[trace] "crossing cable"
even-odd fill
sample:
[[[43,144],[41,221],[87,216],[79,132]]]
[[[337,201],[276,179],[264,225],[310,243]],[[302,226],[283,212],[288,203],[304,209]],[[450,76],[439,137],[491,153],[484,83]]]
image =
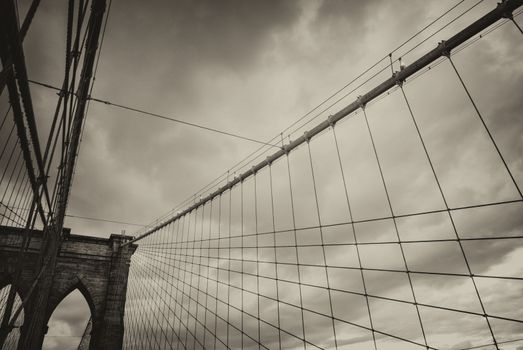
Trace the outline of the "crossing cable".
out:
[[[434,209],[436,210],[431,210],[401,214],[397,214],[393,216],[382,216],[373,218],[349,221],[323,225],[324,228],[344,226],[347,225],[377,222],[388,220],[392,220],[393,218],[400,219],[429,215],[433,214],[446,213],[448,209]],[[448,211],[462,211],[471,209],[488,208],[493,208],[499,206],[518,204],[523,204],[523,200],[517,199],[519,200],[510,200],[498,202],[485,203],[481,204],[456,207],[449,208]],[[251,234],[243,235],[246,237],[258,235],[264,235],[268,234],[288,232],[290,230],[284,229],[286,230],[267,231],[263,231]],[[457,241],[457,239],[438,239],[432,240],[428,239],[426,240],[404,240],[403,242],[411,243],[418,242]],[[319,228],[317,225],[308,225],[310,226],[298,227],[295,229],[298,231],[302,231]],[[461,240],[499,239],[497,237],[477,238],[461,238]],[[154,246],[154,244],[148,244],[144,242],[140,244],[141,247]],[[375,244],[373,243],[359,242],[358,245]],[[519,237],[517,236],[508,236],[506,237],[500,237],[500,239],[507,239],[511,237]],[[387,240],[382,243],[397,243],[397,241],[388,242]],[[342,243],[342,245],[350,245],[353,243]],[[234,235],[230,238],[236,238],[241,236]],[[325,245],[338,245],[334,243],[330,243]],[[214,240],[218,240],[218,238],[211,238],[210,241]]]
[[[400,237],[398,228],[388,189],[383,172],[382,166],[378,155],[377,150],[365,107],[365,104],[362,104],[361,106],[372,146],[373,151],[376,161],[380,175],[387,200],[388,205],[392,218],[396,235],[404,264],[406,273],[408,278],[410,289],[414,302],[425,346],[428,350],[427,337],[426,339],[425,329],[422,320],[417,301],[416,294],[414,290],[411,276],[409,268],[407,262],[402,242]]]
[[[243,239],[244,231],[244,182],[242,181],[240,185],[240,209],[241,213],[240,214],[241,236],[242,234],[241,243],[241,257],[243,261],[244,255],[244,248],[243,250],[244,242],[244,237]],[[244,331],[244,321],[242,316],[241,318],[241,331],[242,335],[241,342],[241,349],[245,348],[243,335]],[[243,275],[244,269],[243,262],[241,265],[241,273],[240,271],[241,276],[240,287],[243,292],[244,286]],[[242,291],[241,298],[241,309],[244,310],[244,296]],[[278,317],[279,319],[279,312]]]
[[[323,262],[325,266],[325,273],[328,293],[329,301],[329,306],[331,315],[332,329],[333,331],[335,348],[338,349],[338,341],[336,335],[336,331],[334,319],[334,313],[333,308],[331,291],[331,287],[329,279],[328,270],[326,266],[327,264],[324,239],[322,222],[320,212],[320,208],[318,198],[318,194],[315,176],[313,163],[310,145],[310,138],[307,142],[307,147],[309,159],[310,168],[312,177],[312,183],[313,185],[316,210],[320,235]]]
[[[505,168],[509,175],[518,193],[520,198],[523,198],[523,195],[510,169],[497,144],[494,139],[494,138],[486,124],[484,119],[476,104],[467,87],[455,65],[450,55],[450,49],[445,55],[448,59],[467,95],[476,112],[476,113],[489,137],[495,149],[503,163]]]
[[[493,345],[495,345],[492,343],[488,343],[490,344],[485,344],[463,348],[457,349],[460,350],[467,350],[478,349]],[[519,339],[514,339],[503,341],[498,342],[497,344],[505,344],[512,343],[516,342],[523,341],[523,338],[517,338]]]
[[[196,231],[197,222],[196,222],[198,210],[195,210],[189,217],[189,224],[187,232],[187,237],[191,236],[191,231],[192,229],[192,236],[195,237]],[[189,324],[191,313],[189,312],[191,309],[191,299],[189,299],[187,316],[187,320],[185,321],[187,325],[187,329],[189,329]],[[229,322],[229,300],[227,300],[227,325]],[[185,344],[188,344],[187,339],[188,341],[189,332],[185,332]],[[226,345],[228,348],[229,336],[229,328],[227,328],[227,340]],[[191,227],[191,216],[194,216],[194,222],[193,227]],[[192,255],[192,260],[190,263],[191,266],[194,266],[194,255]],[[189,285],[188,291],[188,295],[190,295],[192,291]],[[192,274],[188,274],[190,279],[192,283]],[[191,246],[193,246],[192,251],[194,251],[194,241]],[[189,250],[189,244],[187,244],[187,250]],[[229,206],[229,216],[231,211]],[[185,275],[185,280],[187,277]],[[197,315],[193,316],[196,317]],[[229,222],[230,224],[230,219]]]
[[[228,253],[227,257],[228,265],[228,275],[227,280],[228,284],[227,291],[227,324],[230,324],[230,294],[231,288],[230,284],[231,276],[230,274],[231,264],[230,256],[231,258],[231,242],[230,238],[228,240]],[[231,224],[232,214],[232,189],[229,193],[229,197],[228,206],[229,204],[228,213],[228,232],[227,236],[230,237],[231,233],[232,223]],[[230,336],[229,332],[231,327],[227,327],[227,338],[226,346],[229,347],[229,340]],[[194,242],[193,245],[194,248]]]
[[[429,155],[426,145],[422,136],[410,104],[405,93],[402,82],[399,82],[403,97],[407,106],[421,144],[432,172],[445,206],[447,210],[449,219],[452,225],[453,231],[458,243],[468,271],[468,273],[474,286],[475,292],[482,310],[496,349],[499,349],[496,338],[486,312],[485,307],[471,269],[469,261],[466,254],[454,221],[449,209],[448,203],[443,191],[432,161]],[[490,136],[490,132],[484,123],[483,124]],[[501,153],[498,154],[503,159]],[[496,146],[496,148],[499,153],[499,150]],[[449,60],[451,61],[449,55]],[[503,161],[505,165],[507,164]]]
[[[327,265],[328,268],[355,270],[361,269],[365,271],[401,273],[405,273],[405,270],[390,268],[373,268],[337,265]],[[441,276],[464,277],[470,277],[471,274],[454,272],[441,272],[417,270],[409,270],[410,274]],[[517,281],[523,281],[523,277],[496,275],[474,274],[474,277],[489,279],[493,279]],[[522,239],[523,236],[504,236],[499,238],[463,238],[462,241],[467,241],[471,242],[476,241],[515,240]],[[406,240],[400,242],[406,244],[429,243],[435,243],[456,242],[456,239],[443,239],[439,240]],[[399,241],[382,241],[378,242],[360,242],[359,246],[386,245],[397,245]],[[154,253],[164,251],[166,255],[170,249],[164,248],[144,247],[139,251]],[[277,264],[275,262],[263,260],[230,258],[233,261],[240,262],[240,261],[256,263],[266,263]],[[355,243],[342,243],[338,244],[326,244],[325,247],[348,246],[355,246]],[[272,246],[263,246],[260,248],[294,248],[296,245],[282,245]],[[301,263],[300,266],[309,267],[322,267],[325,265],[308,263]],[[310,244],[304,244],[299,247],[318,247],[318,245]],[[278,262],[278,264],[292,266],[296,265],[288,262]],[[246,275],[257,276],[262,276],[257,274],[244,272]],[[523,320],[508,319],[515,322],[523,323]],[[255,248],[255,246],[247,246],[244,248]],[[283,281],[297,283],[290,280],[285,280]],[[488,315],[499,319],[500,317]],[[476,315],[485,316],[479,313]],[[264,276],[266,279],[271,277]],[[221,269],[227,272],[227,269]]]
[[[412,344],[425,347],[425,345],[409,339],[399,336],[380,330],[374,329],[376,333]],[[319,346],[309,341],[304,337],[298,336],[284,329],[281,330],[281,331],[301,341],[306,345],[312,345],[317,347]],[[341,322],[363,329],[371,331],[369,327],[356,323],[335,317],[335,320]],[[155,262],[159,263],[160,261],[154,258],[157,254],[146,253],[140,250],[139,255],[148,256],[148,260],[154,261],[148,264],[152,267]],[[421,304],[418,305],[453,311],[457,311],[469,314],[480,315],[476,313],[431,305]],[[274,326],[269,322],[261,319],[249,313],[234,306],[231,307],[251,317],[256,318],[261,322],[270,326]],[[277,300],[272,297],[267,295],[263,295],[264,298],[290,306],[300,308],[300,307],[283,300]],[[314,314],[328,318],[328,315],[318,311],[309,308],[303,307],[301,311],[307,311]],[[401,303],[413,305],[413,302],[384,297],[376,297],[385,300],[402,302]],[[168,275],[164,277],[160,275],[156,275],[157,278],[166,280],[167,281],[175,279],[177,277]],[[228,284],[218,279],[210,279],[216,283],[226,286]],[[184,262],[189,262],[186,260],[178,260],[174,259],[173,264]],[[361,295],[361,293],[338,290],[350,294]],[[260,296],[262,295],[245,289],[246,292]],[[226,321],[220,316],[215,314],[216,317],[224,321]],[[291,283],[297,283],[290,280],[281,280]],[[303,285],[318,287],[318,286],[303,283]],[[190,272],[186,269],[178,268],[184,272]],[[437,349],[436,347],[428,346],[428,349]],[[191,299],[190,295],[184,294],[187,298]],[[257,343],[262,347],[266,348],[262,343]],[[218,337],[214,340],[218,340],[224,344]],[[186,282],[179,280],[184,284],[186,284]],[[273,279],[272,277],[264,277],[266,278]],[[230,325],[234,328],[237,329],[234,325]],[[505,318],[499,318],[502,319],[508,320]],[[233,288],[239,288],[234,286],[233,286]]]
[[[208,285],[209,287],[210,273],[210,269],[208,266],[206,270],[208,272],[207,273],[205,277],[206,282],[205,291],[205,306],[207,307],[208,303],[209,290]],[[209,223],[208,240],[209,242],[211,238],[212,228],[212,222],[213,215],[212,217],[213,204],[211,200],[209,203]],[[207,317],[208,313],[206,308],[205,307],[204,324],[206,328],[207,326]],[[204,332],[203,341],[203,343],[205,346],[206,342],[207,331]],[[179,225],[179,220],[175,222],[175,223]],[[209,257],[207,257],[207,261],[210,265],[209,261]],[[242,297],[243,299],[243,295],[242,293]],[[242,321],[243,323],[243,319],[242,317]]]
[[[384,240],[386,241],[364,242],[354,243],[350,242],[338,243],[324,243],[325,247],[347,247],[359,245],[360,246],[385,245],[393,245],[399,242],[396,240]],[[459,239],[463,242],[485,241],[508,240],[515,240],[522,239],[523,235],[484,237],[469,237]],[[444,238],[440,239],[403,240],[402,243],[406,244],[429,243],[446,243],[450,242],[457,243],[457,239],[453,238]],[[172,251],[177,249],[176,247],[159,244],[141,244],[140,246],[142,251]],[[458,277],[470,277],[470,275],[465,273],[452,273],[424,271],[410,270],[414,274],[450,275]],[[509,276],[502,276],[474,274],[475,277],[514,280],[523,280],[523,277]],[[294,248],[296,245],[286,244],[278,245],[261,245],[260,248]],[[361,267],[370,271],[401,272],[405,272],[404,270],[392,269],[366,268]],[[302,244],[298,247],[317,247],[320,245],[312,244]],[[251,249],[255,249],[257,245],[247,245],[242,248]],[[302,266],[318,266],[322,267],[324,265],[312,264],[307,264],[303,263]],[[183,243],[202,243],[198,240],[190,240]],[[344,266],[338,265],[327,265],[328,267],[339,268],[344,268]],[[203,250],[219,250],[219,248],[200,248]],[[256,262],[256,260],[248,259],[243,259],[243,261]],[[242,261],[242,259],[232,258],[232,260],[238,261]],[[263,259],[258,262],[268,262]],[[286,262],[276,262],[283,265]],[[308,230],[321,227],[308,228]],[[203,242],[209,242],[213,240],[206,240]],[[329,228],[326,224],[323,228]],[[353,267],[345,267],[351,269]],[[360,267],[354,267],[358,269]]]
[[[331,127],[337,155],[337,157],[340,168],[345,197],[346,199],[350,224],[358,261],[358,266],[360,270],[361,279],[364,292],[365,296],[366,306],[369,319],[370,328],[372,329],[372,336],[374,349],[377,350],[376,336],[374,330],[373,320],[370,308],[369,299],[368,295],[367,290],[366,280],[363,272],[361,258],[360,249],[358,243],[351,206],[348,191],[345,175],[340,153],[338,141],[336,133],[335,124],[332,124]]]
[[[220,259],[220,255],[218,255],[217,271],[216,286],[216,293],[215,308],[216,312],[214,320],[214,329],[215,333],[217,332],[218,312],[219,289],[218,287],[219,273]],[[218,239],[222,238],[221,237],[221,229],[222,207],[222,195],[220,195],[218,201],[219,201],[218,222]],[[217,338],[215,335],[214,339],[214,343],[213,346],[214,350],[216,350],[216,342]],[[259,307],[258,309],[258,318],[259,316]],[[218,244],[218,249],[220,246],[218,242]],[[184,223],[185,221],[185,215],[184,217]]]
[[[258,239],[258,197],[257,174],[255,172],[253,175],[254,189],[254,231],[256,235],[256,287],[257,295],[256,306],[258,312],[256,316],[258,323],[258,350],[262,349],[261,348],[261,338],[260,305],[260,256],[260,251]],[[281,332],[278,328],[278,338],[281,339]],[[276,250],[273,255],[276,257]],[[278,269],[278,265],[276,265],[276,270]],[[276,281],[276,286],[278,285],[278,281]],[[274,261],[279,261],[275,259]],[[278,308],[279,310],[279,303]]]
[[[145,333],[145,337],[142,336],[142,348],[146,348],[143,343],[145,339],[149,344],[149,348],[160,348],[158,341],[151,333],[153,331],[150,317],[154,317],[156,322],[158,322],[157,315],[151,315],[150,312],[146,312],[146,307],[152,307],[149,305],[145,305],[142,302],[142,306],[140,315],[147,323],[144,322],[142,331]],[[157,294],[157,290],[149,288],[147,288],[151,286],[146,286],[144,280],[151,276],[144,272],[137,280],[141,282],[140,289],[147,296],[148,296],[147,300],[151,301],[161,299],[161,294],[158,293],[158,297],[152,293],[156,292]],[[178,319],[178,315],[173,312],[173,313]],[[154,284],[159,284],[156,280]],[[143,268],[142,271],[146,271]]]
[[[169,285],[173,285],[170,281],[175,281],[184,285],[182,289],[176,286],[177,294],[181,292],[182,300],[184,296],[190,301],[195,301],[193,297],[184,291],[187,284],[185,281],[177,276],[169,276],[169,280],[167,280],[160,275],[154,269],[152,264],[146,262],[153,259],[144,255],[143,257],[143,264],[152,275],[158,278],[152,279],[160,291],[166,292],[162,285],[158,283],[157,279],[164,280]],[[180,316],[178,316],[181,312],[190,314],[188,308],[185,308],[183,302],[177,302],[177,306],[180,309],[172,310],[172,312],[178,320],[181,332],[182,325],[185,329],[185,332],[190,335],[201,346],[205,348],[195,335],[182,320]],[[211,331],[204,325],[202,325],[213,337],[216,344],[218,340],[224,347],[226,344],[216,333]],[[217,314],[217,312],[213,312],[207,309],[206,306],[200,304],[201,307],[206,308],[207,311],[214,314],[215,318],[225,322],[226,320]],[[162,300],[161,292],[157,292],[157,296],[153,296],[152,300],[158,299]],[[187,348],[187,344],[179,339],[178,346],[180,343],[185,350]],[[185,273],[189,271],[185,270],[181,271]],[[143,255],[139,253],[137,256]],[[178,296],[175,300],[179,300]],[[195,323],[199,323],[198,319]],[[234,325],[231,326],[236,329]]]
[[[197,229],[201,240],[203,236],[203,228],[205,211],[205,207],[203,206],[197,210],[201,210],[201,220],[198,226],[198,211],[195,212],[195,238]],[[200,297],[201,291],[200,286],[201,278],[198,278],[198,281],[196,289],[197,291],[196,306],[195,317],[197,320],[199,315]],[[198,264],[201,265],[202,263],[202,255],[193,257],[193,263],[195,259],[199,259]],[[198,334],[198,324],[199,323],[195,322],[194,334]],[[193,242],[192,247],[193,245],[193,250],[196,249],[196,242]]]
[[[289,154],[287,152],[285,156],[287,167],[287,173],[288,177],[290,198],[291,202],[292,223],[292,229],[294,236],[295,251],[296,257],[297,272],[299,292],[299,299],[301,316],[301,320],[303,339],[303,345],[306,349],[305,334],[304,307],[303,306],[302,281],[301,278],[300,263],[299,254],[297,243],[296,222],[295,203],[292,186],[292,179],[291,175]]]
[[[481,316],[481,314],[475,312],[450,308],[427,304],[420,303],[419,305],[426,307],[438,309],[440,310],[451,311],[477,316]],[[371,297],[383,300],[399,302],[400,303],[413,305],[413,302],[404,300],[373,295],[368,295]],[[418,345],[420,344],[405,338],[399,337],[376,329],[376,332],[396,339]],[[337,319],[339,321],[350,324],[363,329],[369,329],[368,327],[345,320]],[[167,281],[175,279],[177,277],[168,275],[163,277],[160,275],[155,276],[160,279]],[[149,265],[153,266],[154,262],[160,262],[157,260],[155,261],[154,257],[147,253],[141,252],[139,255],[149,256],[149,260],[154,261]],[[513,320],[508,318],[493,316],[491,317],[509,321],[522,322],[521,320]],[[341,292],[357,295],[361,295],[362,294],[354,291],[338,290]],[[320,312],[305,308],[307,311],[327,317],[328,316]],[[178,262],[189,262],[186,260],[172,260],[175,265]],[[254,317],[254,316],[233,306],[237,310],[242,312],[247,315]],[[302,339],[295,335],[284,330],[282,331],[299,339]],[[292,306],[294,305],[285,301],[279,301],[280,303]],[[218,280],[213,280],[226,286],[226,283]],[[276,301],[275,299],[269,296],[263,296],[266,298]],[[254,292],[247,290],[244,291],[252,294]],[[263,322],[270,325],[266,320],[260,320]],[[430,345],[429,349],[437,349],[431,346]],[[224,319],[217,315],[217,317],[223,320]],[[189,272],[186,268],[184,272]],[[189,294],[187,298],[191,298]],[[309,342],[306,343],[316,345]]]
[[[156,330],[157,332],[157,327],[160,325],[160,330],[164,337],[164,339],[167,338],[167,334],[166,334],[164,329],[161,325],[163,324],[163,320],[167,318],[166,314],[163,312],[161,310],[159,316],[156,320],[155,327],[156,325]],[[164,229],[163,227],[161,234],[156,236],[155,239],[160,242],[163,237],[161,235],[165,236],[165,232],[168,228],[169,227],[165,227]],[[160,269],[160,264],[157,265],[153,267],[153,272],[159,273]],[[155,335],[155,340],[158,344],[159,347],[162,348],[162,341],[158,341],[157,337]],[[156,255],[159,259],[161,258],[160,254]],[[162,317],[161,318],[161,322],[160,322],[159,317]],[[161,303],[165,305],[165,302]]]
[[[417,305],[438,310],[442,310],[482,317],[486,316],[483,313],[462,309],[418,302]],[[413,301],[368,293],[367,296],[376,299],[395,302],[408,305],[416,305]],[[183,272],[190,272],[189,270],[181,268],[177,266],[179,262],[189,263],[188,258],[192,258],[192,255],[184,254],[174,254],[179,255],[180,259],[174,258],[167,258],[168,261],[172,261],[174,265]],[[409,271],[413,274],[434,275],[461,277],[471,277],[467,274],[453,273],[444,273],[417,271]],[[158,263],[164,263],[158,259],[153,258],[158,255],[159,250],[140,249],[139,254],[151,257],[151,259]],[[486,315],[491,318],[523,324],[523,319],[518,319],[491,314]],[[400,273],[406,273],[406,270],[390,269],[368,268],[362,268],[366,271]],[[492,276],[477,274],[473,276],[488,279],[500,279],[523,280],[523,278],[515,278],[500,276]],[[354,290],[331,288],[333,291],[362,296],[365,294]],[[344,266],[328,265],[329,268],[354,270],[358,270],[361,268]],[[245,289],[244,291],[276,301],[275,298]],[[328,289],[325,287],[309,283],[300,283],[304,286],[318,288],[326,290]],[[311,309],[305,308],[303,309],[329,318],[329,315]],[[282,300],[277,300],[281,303],[299,308],[301,306]],[[280,278],[280,281],[298,285],[295,280]],[[301,266],[312,267],[323,267],[323,265],[302,263]],[[211,279],[211,281],[216,282],[225,286],[228,284],[218,279]],[[291,263],[279,262],[278,264],[295,266],[295,264]],[[256,277],[260,275],[246,272],[245,275]],[[263,278],[275,280],[273,276],[265,275]],[[244,262],[254,262],[257,260],[247,259]],[[222,271],[228,271],[226,268],[217,268]],[[274,262],[264,261],[264,263],[276,264]],[[396,241],[388,244],[399,244]],[[357,327],[370,329],[360,325]],[[164,258],[168,254],[164,251]],[[241,259],[233,259],[235,261],[241,261]],[[233,288],[240,289],[239,287],[233,286]],[[346,323],[346,320],[340,320]],[[376,330],[377,334],[381,332]],[[202,277],[200,274],[196,276]]]
[[[179,221],[170,225],[172,228],[172,234],[168,236],[173,242],[178,240],[180,236],[181,232],[181,226]],[[177,306],[176,302],[173,307],[172,303],[174,298],[169,298],[167,313],[174,315],[178,318],[176,310]],[[182,342],[180,333],[176,331],[174,324],[168,322],[170,328],[176,337],[178,341],[177,343],[176,350],[178,350],[180,345]],[[174,283],[169,285],[169,291],[167,295],[170,296],[177,292],[178,286],[174,287]],[[174,274],[175,268],[173,267],[168,267],[171,274]],[[173,345],[170,345],[170,348],[173,349]],[[207,325],[207,323],[204,324]]]
[[[273,185],[272,168],[272,164],[269,164],[268,168],[269,170],[270,193],[271,203],[271,217],[273,236],[273,240],[276,246],[276,230],[275,219],[274,200]],[[277,315],[278,337],[279,343],[278,348],[281,350],[281,345],[282,341],[281,336],[281,314],[280,305],[278,302],[277,309]],[[276,286],[276,299],[279,300],[279,289],[278,266],[278,261],[276,252],[276,248],[274,250],[274,260],[276,264],[275,272]],[[258,234],[256,234],[257,240],[258,238]],[[258,242],[256,242],[256,246],[258,246]]]
[[[176,289],[182,293],[182,298],[186,297],[190,300],[194,301],[194,297],[191,297],[190,293],[185,293],[184,290],[187,284],[184,280],[174,275],[167,275],[168,279],[165,278],[158,274],[157,274],[156,278],[165,280],[167,284],[173,284],[168,281],[176,280],[178,284],[181,283],[185,286],[181,289]],[[213,332],[204,325],[202,325],[213,337],[215,345],[219,343],[228,348],[226,344],[217,334],[217,326]],[[226,319],[219,315],[217,309],[214,313],[211,309],[210,311],[205,305],[199,305],[207,310],[206,311],[214,315],[215,318],[220,320],[226,322]],[[180,322],[180,328],[182,325],[186,328],[186,332],[190,334],[199,344],[202,346],[206,343],[201,343],[197,338],[187,327],[183,322]],[[259,339],[257,340],[248,334],[244,333],[241,334],[246,336],[257,343],[259,348],[269,349],[262,344]],[[145,261],[150,261],[155,259],[147,255],[139,253],[139,255],[143,255]],[[183,308],[183,302],[181,303],[178,302],[177,306],[180,306],[183,312],[189,312],[189,309]],[[227,324],[238,331],[240,331],[237,327],[232,324]],[[219,282],[223,284],[225,283],[220,281],[211,279],[212,281],[216,281],[218,286]],[[182,346],[186,349],[186,343],[181,342]],[[190,272],[185,269],[180,270],[185,273]],[[230,306],[239,311],[241,311],[234,306]],[[153,265],[150,263],[149,265],[151,270]],[[174,314],[177,315],[178,313],[175,309]],[[257,318],[252,315],[248,315],[255,318]],[[178,296],[175,300],[179,300]],[[176,262],[182,262],[181,260]],[[249,313],[244,312],[245,314]],[[199,275],[196,276],[200,277]]]

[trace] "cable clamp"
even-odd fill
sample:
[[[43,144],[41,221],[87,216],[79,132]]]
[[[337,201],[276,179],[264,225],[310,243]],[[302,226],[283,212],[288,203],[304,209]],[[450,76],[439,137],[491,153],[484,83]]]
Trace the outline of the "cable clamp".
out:
[[[365,109],[366,105],[365,101],[364,103],[362,97],[361,95],[357,97],[357,101],[359,105],[359,106],[361,109]]]
[[[311,138],[310,133],[309,135],[309,131],[305,131],[303,135],[307,143],[309,143]]]
[[[502,15],[502,17],[510,20],[513,20],[513,12],[511,11],[504,11]]]
[[[400,72],[396,71],[397,72],[394,72],[392,76],[394,79],[396,83],[399,87],[403,87],[402,86],[404,82],[404,80],[400,78],[399,79]]]
[[[45,183],[49,177],[48,175],[42,175],[37,178],[37,184],[40,185]]]
[[[71,53],[71,57],[76,58],[80,57],[81,52],[78,50],[71,50],[70,55]]]
[[[333,128],[334,128],[335,124],[335,122],[333,116],[334,115],[329,115],[327,118],[328,121],[330,126]]]
[[[251,169],[251,174],[254,175],[256,174],[255,166],[252,166]]]
[[[439,42],[437,47],[441,49],[442,49],[442,55],[448,58],[450,58],[450,54],[451,54],[449,49],[448,48],[445,40],[441,40],[443,41]]]
[[[287,156],[289,154],[290,150],[289,144],[285,144],[287,145],[283,145],[283,150]]]
[[[271,166],[272,165],[272,161],[270,156],[267,156],[266,160],[265,158],[265,163],[267,166]]]

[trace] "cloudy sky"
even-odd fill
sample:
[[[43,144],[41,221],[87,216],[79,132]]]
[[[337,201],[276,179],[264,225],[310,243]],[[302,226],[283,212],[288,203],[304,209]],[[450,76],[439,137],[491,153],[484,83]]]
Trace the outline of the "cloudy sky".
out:
[[[93,97],[265,141],[279,136],[280,132],[455,4],[456,0],[426,1],[147,1],[112,1]],[[311,268],[300,273],[301,278],[314,275],[309,285],[324,287],[323,279],[329,278],[330,287],[340,291],[326,294],[334,307],[335,326],[310,311],[304,318],[307,342],[323,348],[333,348],[333,328],[340,348],[373,349],[370,334],[345,322],[366,325],[369,321],[364,298],[348,298],[342,291],[360,290],[363,277],[348,274],[354,263],[354,241],[372,243],[402,240],[447,239],[455,235],[446,213],[394,220],[388,219],[350,226],[346,197],[349,193],[353,221],[389,217],[391,213],[362,111],[335,126],[340,155],[338,159],[331,128],[309,143],[315,177],[313,181],[307,144],[289,155],[293,197],[291,202],[285,158],[271,166],[275,215],[273,227],[268,170],[258,174],[255,200],[252,178],[244,184],[244,209],[257,203],[258,225],[244,219],[244,233],[269,232],[322,225],[340,225],[292,237],[270,240],[254,260],[278,253],[277,262],[295,259]],[[93,102],[89,106],[68,214],[145,225],[172,209],[256,149],[258,144]],[[444,61],[405,85],[405,92],[417,120],[449,208],[521,199],[448,61]],[[523,185],[523,129],[521,92],[523,88],[523,37],[510,21],[453,57],[520,189]],[[394,214],[399,215],[445,208],[400,89],[369,105],[366,110]],[[136,285],[148,284],[143,277],[152,278],[150,285],[171,287],[166,276],[175,266],[179,274],[184,256],[205,256],[198,273],[223,282],[220,270],[231,269],[229,257],[213,260],[209,244],[179,253],[184,239],[176,241],[165,232],[147,239],[133,264],[132,278],[142,280],[131,287],[130,316],[144,303]],[[62,82],[67,5],[65,1],[42,2],[24,44],[30,78],[57,86]],[[459,349],[491,342],[484,319],[428,308],[421,311],[429,343],[434,347]],[[522,236],[521,203],[453,212],[457,231],[464,237]],[[465,248],[473,274],[519,277],[523,276],[522,239],[469,241]],[[497,2],[465,0],[434,26],[392,55],[408,64],[492,8]],[[420,274],[411,276],[420,303],[481,312],[470,278]],[[411,270],[469,274],[456,242],[403,244],[404,254]],[[376,298],[370,302],[376,329],[423,343],[414,306]],[[391,75],[388,58],[367,75],[335,96],[308,125],[289,128],[281,136],[288,143]],[[521,280],[477,280],[489,314],[521,320]],[[369,271],[364,271],[369,295],[412,300],[406,273]],[[398,244],[361,245],[363,268],[406,270]],[[65,223],[75,233],[107,237],[112,233],[136,233],[141,226],[109,223],[69,217]],[[279,281],[277,289],[289,313],[281,313],[282,327],[289,332],[283,347],[294,347],[302,323],[289,318],[299,306],[292,292],[297,284]],[[55,91],[32,85],[33,102],[44,136],[56,102]],[[79,335],[86,321],[59,309],[52,320],[57,335]],[[523,338],[522,323],[495,320],[491,323],[499,341]],[[304,307],[325,314],[325,289],[302,286]],[[255,310],[258,305],[272,316],[279,315],[270,299],[262,301],[243,291],[242,309]],[[213,228],[224,226],[222,217],[210,217],[210,204],[186,220]],[[241,234],[241,218],[237,216],[238,188],[231,193],[231,217],[227,235]],[[62,347],[78,338],[57,337],[45,341],[49,349]],[[406,345],[377,336],[378,348],[407,349]],[[68,302],[88,314],[88,307],[77,292]],[[417,44],[472,6],[471,10],[413,50]],[[269,329],[251,336],[274,346]],[[153,248],[157,242],[170,242],[176,249],[169,253]],[[284,247],[312,243],[295,254]],[[503,349],[520,349],[522,342],[505,344]],[[261,151],[258,161],[275,150],[268,147]],[[294,279],[297,273],[282,270],[279,275]],[[351,93],[352,89],[376,73],[376,77]],[[319,236],[330,246],[319,252]],[[151,265],[160,272],[156,278],[149,276]],[[179,299],[180,305],[192,307],[187,297]],[[20,13],[24,13],[29,1],[20,1]],[[239,259],[249,260],[247,251],[242,252]],[[314,274],[313,267],[320,266],[321,274]],[[173,232],[181,222],[168,227]],[[263,279],[262,290],[271,280]]]

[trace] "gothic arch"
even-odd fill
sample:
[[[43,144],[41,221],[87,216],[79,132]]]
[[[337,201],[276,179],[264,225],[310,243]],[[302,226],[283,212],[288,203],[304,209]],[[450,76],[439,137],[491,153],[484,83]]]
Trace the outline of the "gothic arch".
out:
[[[137,245],[131,245],[119,250],[120,245],[132,237],[117,235],[111,235],[109,239],[77,235],[73,235],[66,231],[56,262],[48,303],[46,310],[36,309],[30,300],[24,309],[25,321],[21,328],[22,338],[30,338],[28,320],[36,314],[41,315],[47,323],[56,308],[73,290],[78,289],[85,299],[91,312],[92,325],[90,349],[120,349],[122,344],[124,328],[123,321],[123,314],[125,307],[126,285],[130,259]],[[18,243],[23,235],[23,229],[0,226],[0,286],[11,284],[18,262]],[[17,292],[21,298],[24,298],[34,281],[38,266],[37,265],[42,235],[40,231],[33,231],[30,246],[23,261],[21,277],[17,286]],[[23,344],[19,344],[19,349],[23,348]],[[44,340],[42,336],[40,343]]]
[[[96,318],[97,312],[100,307],[93,302],[92,293],[89,288],[82,282],[81,278],[76,275],[74,275],[68,283],[64,283],[57,287],[52,289],[52,294],[49,300],[49,307],[48,307],[46,320],[48,321],[56,309],[66,297],[70,295],[74,290],[78,289],[85,299],[90,310],[91,316],[94,320]]]

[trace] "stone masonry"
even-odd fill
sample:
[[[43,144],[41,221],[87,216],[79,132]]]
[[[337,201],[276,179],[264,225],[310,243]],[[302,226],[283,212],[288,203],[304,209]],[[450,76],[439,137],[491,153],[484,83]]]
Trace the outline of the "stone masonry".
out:
[[[21,337],[25,335],[25,326],[32,315],[37,312],[44,312],[47,321],[59,303],[73,290],[79,289],[85,298],[91,311],[92,325],[89,349],[121,349],[124,330],[123,320],[130,258],[136,249],[136,245],[129,245],[119,250],[121,244],[133,237],[113,234],[108,239],[70,234],[70,229],[64,229],[64,239],[58,255],[57,263],[47,310],[34,310],[30,302],[24,308],[25,321],[21,328]],[[22,240],[23,229],[0,226],[0,289],[11,283],[16,269],[18,249]],[[42,232],[34,231],[30,233],[31,241],[23,262],[21,279],[16,291],[23,300],[26,296],[35,277],[36,265],[42,240]]]

